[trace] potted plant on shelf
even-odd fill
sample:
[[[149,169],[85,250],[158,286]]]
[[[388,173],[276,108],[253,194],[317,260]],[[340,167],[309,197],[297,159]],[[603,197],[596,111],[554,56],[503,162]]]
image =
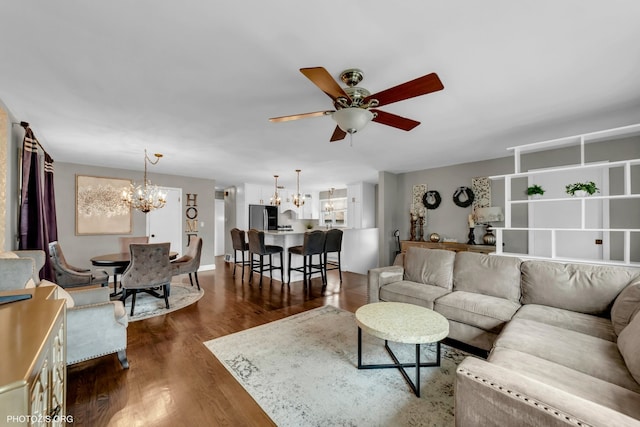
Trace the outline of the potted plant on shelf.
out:
[[[545,190],[539,185],[535,184],[533,185],[528,187],[527,190],[527,195],[533,198],[540,198],[545,192]]]
[[[592,195],[597,192],[600,192],[596,185],[593,181],[589,181],[582,183],[580,182],[566,185],[566,193],[573,196],[583,197],[587,195]]]

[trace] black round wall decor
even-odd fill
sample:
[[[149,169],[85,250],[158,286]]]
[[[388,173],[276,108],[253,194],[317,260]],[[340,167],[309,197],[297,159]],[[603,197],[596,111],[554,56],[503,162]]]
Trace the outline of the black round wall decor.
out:
[[[427,191],[423,196],[422,200],[425,207],[430,210],[438,208],[441,202],[441,197],[437,191]]]
[[[470,188],[462,186],[457,188],[453,195],[453,200],[456,205],[460,207],[468,207],[473,203],[474,199],[474,193]]]

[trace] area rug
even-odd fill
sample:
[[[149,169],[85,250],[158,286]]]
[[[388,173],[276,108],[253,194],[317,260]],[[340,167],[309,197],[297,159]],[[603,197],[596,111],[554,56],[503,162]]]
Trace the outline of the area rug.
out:
[[[169,309],[166,309],[164,298],[157,298],[151,295],[141,292],[136,295],[136,301],[134,309],[134,315],[129,317],[130,322],[141,320],[169,313],[181,309],[198,301],[204,294],[204,290],[198,290],[197,286],[192,286],[188,283],[172,282],[171,285],[169,298]],[[132,299],[132,295],[126,299],[125,308],[127,314],[130,314]]]
[[[453,387],[456,367],[468,354],[443,344],[441,367],[421,367],[421,398],[415,396],[397,369],[357,370],[357,328],[353,313],[331,306],[324,306],[280,320],[206,342],[205,346],[216,356],[278,426],[453,426]],[[392,363],[384,347],[384,341],[363,333],[363,364]],[[415,345],[389,343],[401,362],[413,362],[415,358]],[[435,360],[435,345],[423,345],[422,361]],[[411,378],[415,378],[413,369],[406,369]]]

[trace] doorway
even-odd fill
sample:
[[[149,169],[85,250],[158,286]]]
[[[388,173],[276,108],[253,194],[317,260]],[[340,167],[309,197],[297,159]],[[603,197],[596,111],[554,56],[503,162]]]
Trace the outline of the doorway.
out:
[[[169,188],[163,187],[162,190],[166,192],[167,196],[166,203],[163,208],[154,210],[147,214],[147,233],[150,243],[171,242],[170,249],[172,251],[178,252],[178,257],[182,255],[182,234],[182,207],[181,203],[182,193],[182,188]]]

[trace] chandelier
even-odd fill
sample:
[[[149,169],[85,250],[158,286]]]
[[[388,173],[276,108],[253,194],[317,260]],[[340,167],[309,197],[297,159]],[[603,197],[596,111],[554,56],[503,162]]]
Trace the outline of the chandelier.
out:
[[[334,207],[331,199],[335,189],[334,188],[330,188],[328,192],[328,201],[325,205],[325,211],[328,212],[332,212],[334,209]]]
[[[299,176],[301,171],[302,170],[298,169],[296,170],[297,176],[297,191],[295,195],[293,197],[293,202],[296,207],[301,207],[305,202],[305,198],[300,193]]]
[[[149,158],[145,148],[144,180],[142,184],[138,185],[132,183],[129,189],[125,189],[122,193],[122,200],[131,207],[145,213],[164,207],[166,203],[166,193],[157,186],[152,184],[147,178],[147,161],[153,165],[157,164],[163,155],[158,153],[153,154],[156,158],[154,162]]]
[[[271,205],[280,206],[281,202],[281,200],[280,196],[278,192],[278,179],[279,175],[274,175],[275,181],[275,186],[274,195],[271,197],[270,202]]]

